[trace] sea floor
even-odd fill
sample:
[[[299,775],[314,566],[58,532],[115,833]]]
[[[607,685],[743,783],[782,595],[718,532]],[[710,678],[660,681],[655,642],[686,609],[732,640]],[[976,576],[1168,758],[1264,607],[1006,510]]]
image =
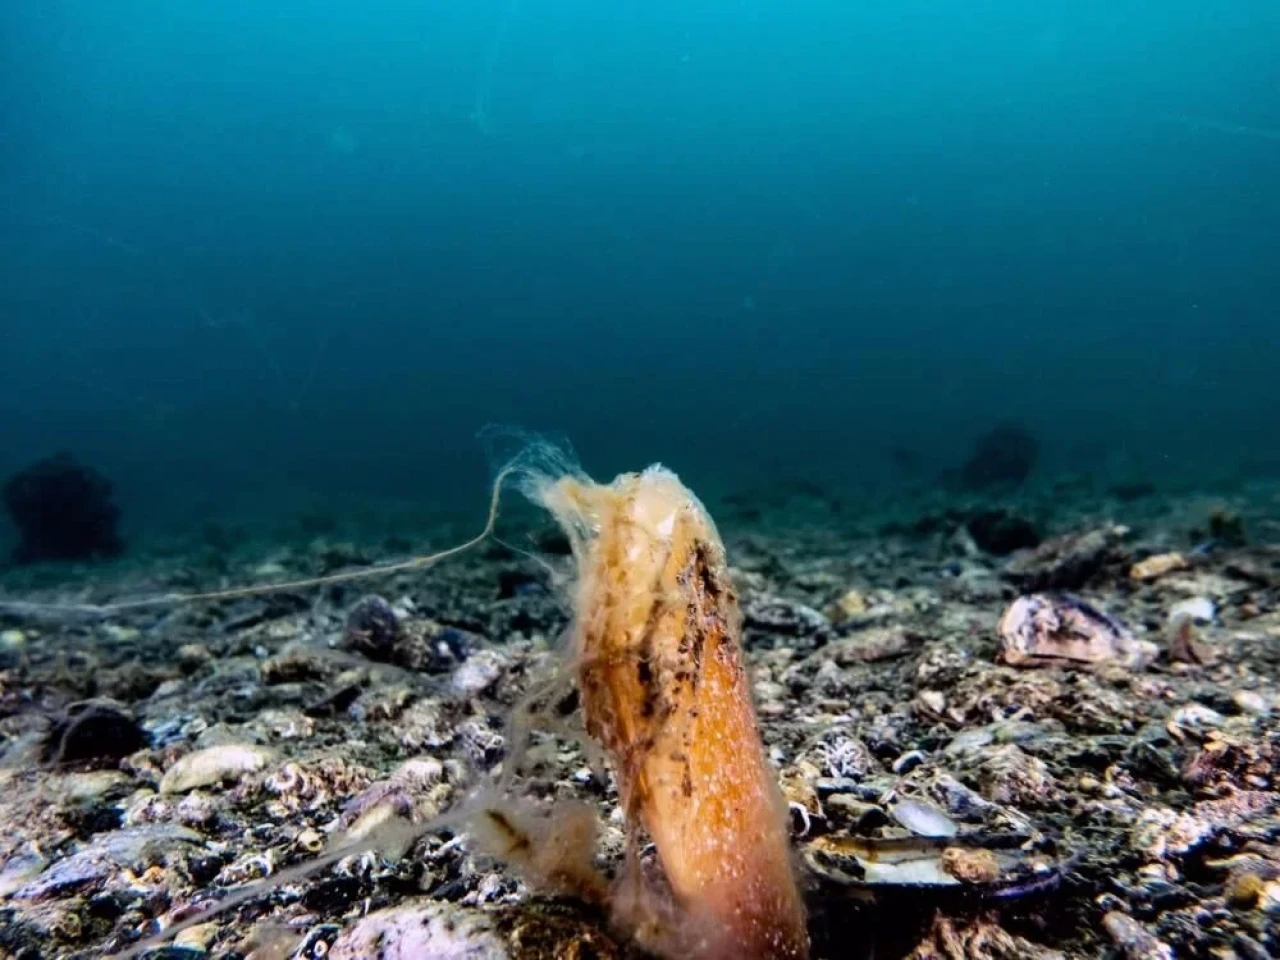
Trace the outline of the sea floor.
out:
[[[981,499],[932,494],[870,514],[803,492],[714,504],[740,596],[762,734],[791,810],[796,862],[807,898],[815,958],[1267,957],[1280,952],[1280,485],[1257,482],[1222,496],[1135,489],[1052,489]],[[544,893],[471,843],[465,822],[447,816],[497,780],[507,757],[513,707],[560,668],[568,558],[545,530],[492,543],[425,570],[272,596],[140,609],[106,617],[34,614],[16,603],[93,603],[331,573],[386,558],[382,547],[323,538],[223,552],[207,543],[101,567],[10,569],[0,579],[0,958],[99,957],[120,952],[189,918],[199,919],[148,955],[170,959],[212,957],[606,957],[638,954],[596,908]],[[575,727],[570,703],[557,734],[535,733],[512,805],[578,800],[599,811],[598,863],[616,871],[625,845],[613,777]],[[337,846],[366,837],[370,848],[291,874]],[[229,909],[204,919],[201,910],[266,877],[267,883]],[[1034,538],[1041,546],[993,554]]]

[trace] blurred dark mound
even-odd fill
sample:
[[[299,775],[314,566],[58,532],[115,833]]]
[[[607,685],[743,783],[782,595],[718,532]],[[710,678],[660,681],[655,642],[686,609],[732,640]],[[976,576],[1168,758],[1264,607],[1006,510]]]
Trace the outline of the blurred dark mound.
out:
[[[46,560],[77,560],[119,555],[124,547],[117,530],[119,511],[112,499],[112,484],[95,471],[79,464],[68,453],[60,453],[29,466],[10,477],[3,487],[4,502],[20,535],[20,541],[13,553],[14,563],[28,563]]]
[[[976,439],[971,453],[961,469],[960,483],[967,490],[984,490],[994,487],[1019,485],[1029,476],[1037,460],[1039,449],[1038,441],[1025,427],[1016,423],[1004,423],[996,426]]]
[[[985,552],[998,555],[1005,555],[1021,549],[1035,547],[1040,544],[1041,539],[1033,523],[1025,518],[1010,513],[1002,508],[976,511],[966,519],[966,527],[977,546]]]

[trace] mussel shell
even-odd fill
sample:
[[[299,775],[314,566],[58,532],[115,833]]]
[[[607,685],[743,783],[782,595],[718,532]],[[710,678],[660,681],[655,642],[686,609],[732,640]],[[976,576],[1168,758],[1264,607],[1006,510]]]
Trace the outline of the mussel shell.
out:
[[[803,855],[807,866],[824,883],[853,892],[881,894],[908,893],[963,894],[989,900],[1013,899],[1053,888],[1062,880],[1073,859],[1069,856],[1055,856],[1025,849],[1026,837],[971,834],[945,838],[911,836],[880,838],[841,836],[819,836],[805,845]],[[994,878],[979,882],[958,879],[943,867],[943,853],[950,848],[989,852],[998,868]]]

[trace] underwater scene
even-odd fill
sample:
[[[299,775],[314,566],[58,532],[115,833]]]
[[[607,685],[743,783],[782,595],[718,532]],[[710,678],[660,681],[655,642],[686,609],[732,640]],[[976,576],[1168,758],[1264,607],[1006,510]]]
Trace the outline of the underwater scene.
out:
[[[0,960],[806,960],[1256,960],[1280,955],[1280,12],[1275,0],[367,0],[46,0],[0,4]]]

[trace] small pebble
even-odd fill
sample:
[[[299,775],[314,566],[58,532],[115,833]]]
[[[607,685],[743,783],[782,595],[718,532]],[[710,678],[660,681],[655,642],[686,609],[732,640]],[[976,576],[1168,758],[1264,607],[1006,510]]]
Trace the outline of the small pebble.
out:
[[[1236,691],[1232,696],[1232,702],[1241,713],[1259,716],[1268,716],[1271,712],[1271,708],[1266,699],[1255,691]]]
[[[924,753],[918,750],[913,750],[902,755],[895,760],[892,767],[893,772],[900,775],[909,772],[922,764],[926,761],[926,757]]]
[[[1103,926],[1127,960],[1174,960],[1175,955],[1172,948],[1147,930],[1143,925],[1126,914],[1113,911],[1103,917]]]
[[[175,935],[173,942],[173,947],[201,952],[207,952],[218,931],[218,923],[208,922],[185,928]]]
[[[187,643],[179,647],[175,654],[175,658],[180,668],[187,673],[192,673],[213,660],[213,656],[206,645],[198,643]]]

